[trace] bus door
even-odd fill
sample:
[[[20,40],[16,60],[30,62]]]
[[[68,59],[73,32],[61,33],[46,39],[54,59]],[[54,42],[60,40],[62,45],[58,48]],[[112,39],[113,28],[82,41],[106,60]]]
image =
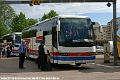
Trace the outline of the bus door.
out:
[[[58,58],[57,49],[58,48],[57,45],[58,47],[57,42],[57,34],[56,27],[52,27],[52,40],[53,50],[52,54],[53,52],[53,63],[58,63]],[[57,62],[55,62],[56,60]]]

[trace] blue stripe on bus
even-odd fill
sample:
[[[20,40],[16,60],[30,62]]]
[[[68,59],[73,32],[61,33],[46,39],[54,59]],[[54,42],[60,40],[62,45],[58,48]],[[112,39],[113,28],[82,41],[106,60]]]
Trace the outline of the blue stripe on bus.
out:
[[[40,40],[35,40],[36,43],[40,43]]]
[[[38,54],[31,52],[28,53],[31,55],[39,56],[38,55]]]
[[[65,57],[60,56],[56,57],[58,56],[53,56],[55,57],[51,56],[50,58],[56,60],[68,61],[81,60],[95,60],[95,56],[91,56],[79,57],[81,56],[77,57],[67,57],[63,56]]]
[[[19,52],[12,52],[13,55],[17,54],[18,56]]]

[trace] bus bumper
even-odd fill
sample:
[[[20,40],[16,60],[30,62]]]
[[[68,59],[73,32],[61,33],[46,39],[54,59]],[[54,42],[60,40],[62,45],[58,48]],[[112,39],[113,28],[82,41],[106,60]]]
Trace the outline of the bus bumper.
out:
[[[95,63],[95,56],[86,56],[82,57],[84,56],[80,57],[70,57],[66,56],[68,57],[62,56],[58,56],[60,57],[55,57],[53,58],[55,59],[51,58],[51,62],[53,62],[54,59],[54,63],[61,64],[78,64],[91,63]]]
[[[11,52],[11,56],[19,56],[19,52]]]

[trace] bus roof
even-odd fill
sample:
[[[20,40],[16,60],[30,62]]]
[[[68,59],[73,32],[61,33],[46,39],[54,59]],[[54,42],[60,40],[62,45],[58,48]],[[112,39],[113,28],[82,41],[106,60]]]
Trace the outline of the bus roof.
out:
[[[3,37],[11,35],[12,34],[6,34],[1,37]]]
[[[22,34],[22,32],[14,32],[11,34]]]
[[[22,32],[14,32],[12,33],[6,34],[0,37],[0,39],[6,36],[8,36],[14,34],[22,34]]]
[[[88,18],[89,20],[89,17],[87,16],[83,16],[71,15],[61,15],[58,17],[63,18]]]
[[[35,24],[33,24],[33,25],[23,29],[22,32],[27,31],[25,30],[29,31],[29,29],[33,27],[39,25],[37,24],[43,23],[52,19],[57,18],[55,17],[62,18],[82,18],[91,19],[87,16],[83,16],[71,15],[58,15],[60,16],[56,16],[49,19],[46,19],[42,21]]]

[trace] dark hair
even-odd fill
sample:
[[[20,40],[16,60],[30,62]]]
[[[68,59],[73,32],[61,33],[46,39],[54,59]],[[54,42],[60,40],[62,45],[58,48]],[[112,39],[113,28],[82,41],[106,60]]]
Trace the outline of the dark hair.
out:
[[[42,40],[40,40],[40,43],[44,44],[44,41]]]

